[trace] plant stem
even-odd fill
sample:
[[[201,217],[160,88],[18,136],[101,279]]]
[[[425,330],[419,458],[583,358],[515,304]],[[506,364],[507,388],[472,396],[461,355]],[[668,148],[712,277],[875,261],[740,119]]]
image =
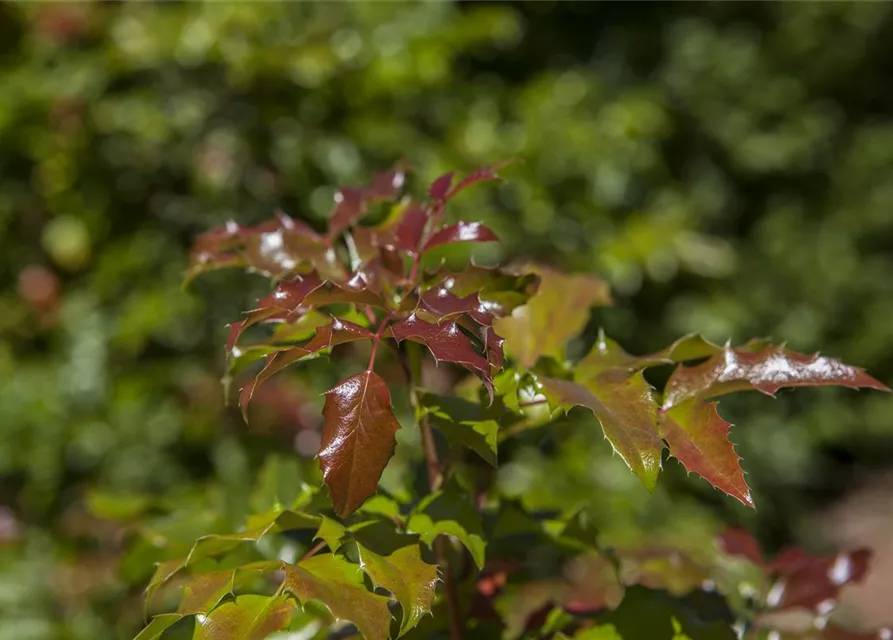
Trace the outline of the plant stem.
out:
[[[430,489],[433,492],[440,488],[444,480],[437,454],[433,433],[427,416],[422,413],[418,392],[421,381],[421,352],[418,344],[407,342],[407,355],[405,364],[409,374],[410,399],[417,417],[422,437]],[[448,614],[449,635],[451,640],[462,640],[463,624],[457,598],[455,581],[448,562],[447,541],[444,536],[438,536],[433,543],[437,563],[442,569],[445,602]]]
[[[298,562],[305,560],[315,555],[325,547],[326,545],[325,541],[320,541],[306,553],[302,556]]]

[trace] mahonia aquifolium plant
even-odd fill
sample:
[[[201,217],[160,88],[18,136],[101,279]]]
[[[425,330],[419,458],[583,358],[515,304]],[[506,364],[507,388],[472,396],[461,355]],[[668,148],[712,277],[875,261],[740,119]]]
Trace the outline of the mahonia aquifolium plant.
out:
[[[402,166],[377,175],[368,187],[339,189],[325,233],[280,212],[268,223],[248,228],[233,222],[197,237],[187,280],[211,270],[238,266],[273,279],[274,289],[229,329],[227,381],[255,363],[260,367],[239,391],[239,403],[247,422],[249,404],[260,384],[291,365],[304,364],[349,343],[368,342],[368,358],[325,394],[319,464],[325,487],[303,486],[295,501],[249,517],[242,532],[201,536],[186,556],[159,563],[147,589],[147,601],[176,582],[183,589],[177,612],[156,614],[138,639],[158,638],[193,618],[195,639],[260,639],[278,631],[293,631],[299,638],[362,637],[371,640],[394,638],[693,638],[886,638],[887,630],[858,635],[828,621],[841,588],[864,577],[871,554],[862,549],[823,558],[792,548],[767,561],[753,538],[739,529],[725,533],[708,561],[671,549],[646,552],[602,548],[586,511],[539,515],[501,498],[489,475],[475,487],[457,473],[456,451],[467,451],[479,465],[497,467],[499,444],[533,428],[548,428],[575,406],[590,410],[614,451],[650,491],[655,487],[665,449],[688,470],[751,508],[754,502],[714,397],[753,389],[771,396],[784,387],[827,385],[888,389],[863,371],[826,356],[797,354],[763,340],[721,347],[692,334],[651,355],[632,356],[603,333],[580,362],[566,362],[565,345],[583,330],[593,307],[612,304],[607,283],[588,274],[565,274],[545,266],[448,268],[439,253],[450,244],[498,242],[497,234],[481,223],[450,220],[447,205],[473,184],[497,180],[501,165],[479,169],[459,179],[451,172],[433,181],[424,200],[403,196],[406,173]],[[408,503],[378,491],[379,480],[394,452],[400,423],[392,407],[392,393],[407,393],[421,436],[429,492]],[[421,371],[428,357],[479,379],[479,391],[441,395],[423,388]],[[264,544],[282,533],[303,531],[312,542],[298,559],[284,560]],[[673,368],[663,390],[654,390],[642,373],[653,366]],[[776,613],[807,612],[805,627],[779,630]],[[386,350],[399,364],[400,379],[390,380],[375,368]],[[273,327],[265,342],[244,345],[243,334],[256,324]],[[550,558],[552,574],[529,567],[531,557]],[[746,591],[731,576],[748,575]],[[377,210],[376,224],[361,224]],[[245,562],[246,544],[256,552]]]

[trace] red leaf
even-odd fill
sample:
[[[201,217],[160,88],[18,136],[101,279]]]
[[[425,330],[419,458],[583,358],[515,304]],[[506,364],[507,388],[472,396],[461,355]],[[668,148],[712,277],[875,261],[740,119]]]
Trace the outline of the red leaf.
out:
[[[675,407],[663,414],[660,423],[660,434],[669,445],[670,454],[677,458],[687,471],[696,473],[722,491],[736,498],[747,506],[753,507],[753,501],[746,483],[739,459],[728,439],[728,432],[731,425],[718,415],[715,403],[707,403],[691,400]]]
[[[393,246],[400,250],[410,253],[414,255],[418,253],[420,243],[428,218],[424,210],[418,207],[413,206],[408,209],[399,223],[394,233]]]
[[[399,342],[409,340],[423,344],[431,351],[437,361],[444,361],[456,363],[479,374],[487,384],[492,384],[488,361],[473,350],[471,340],[459,328],[458,323],[453,320],[447,320],[438,324],[429,323],[419,319],[416,315],[412,314],[407,318],[392,325],[390,330],[394,338]]]
[[[758,566],[765,566],[764,558],[762,550],[756,539],[747,531],[743,529],[734,528],[730,528],[723,533],[718,540],[720,548],[728,555],[739,556],[746,558],[754,564]]]
[[[465,222],[459,222],[451,225],[445,226],[433,234],[425,243],[422,249],[422,252],[428,251],[436,247],[446,244],[458,242],[494,242],[499,240],[495,233],[487,227],[480,223],[476,222],[469,223]]]
[[[500,169],[516,161],[511,159],[506,161],[485,167],[480,168],[468,174],[464,177],[451,189],[446,194],[443,199],[448,202],[459,193],[470,186],[483,181],[497,180],[501,178],[496,172]]]
[[[292,281],[279,283],[273,293],[260,300],[257,307],[248,313],[245,320],[231,324],[227,344],[227,351],[231,351],[243,331],[254,324],[278,316],[284,319],[298,308],[308,295],[323,285],[317,273],[313,272],[302,276],[298,276]]]
[[[356,510],[376,490],[378,481],[388,461],[394,453],[396,442],[395,435],[400,425],[392,413],[390,394],[384,380],[372,371],[364,371],[348,378],[327,392],[323,413],[325,422],[319,459],[324,479],[329,488],[334,507],[339,516],[344,517]]]
[[[363,339],[371,339],[374,335],[366,328],[338,318],[333,318],[329,324],[318,328],[313,338],[303,346],[284,349],[267,357],[265,366],[250,383],[240,390],[240,405],[244,419],[247,423],[247,408],[258,386],[275,374],[294,363],[321,350],[337,345]]]
[[[420,296],[420,304],[425,310],[430,312],[439,320],[452,316],[467,314],[480,324],[486,326],[492,324],[493,318],[486,307],[481,301],[476,292],[461,298],[455,295],[446,288],[441,286],[427,291]]]
[[[824,603],[837,600],[843,586],[855,582],[860,582],[866,575],[872,554],[868,549],[859,549],[842,553],[832,557],[815,557],[798,550],[788,550],[784,552],[769,565],[770,569],[778,572],[780,577],[769,594],[767,605],[777,609],[799,608],[818,609]],[[796,556],[796,562],[792,562],[782,557],[786,554]]]
[[[360,219],[366,212],[368,204],[393,199],[399,192],[405,181],[405,172],[402,168],[398,167],[389,171],[376,174],[370,187],[364,188],[342,188],[335,193],[335,208],[329,220],[329,237],[333,238]]]
[[[755,351],[745,348],[733,348],[727,345],[724,349],[701,364],[689,367],[681,366],[672,373],[664,392],[664,410],[674,406],[690,398],[704,399],[742,390],[754,389],[771,396],[784,387],[837,385],[853,388],[866,387],[889,392],[887,387],[858,368],[849,366],[835,359],[816,354],[812,356],[791,352],[780,346],[769,346]]]
[[[444,200],[449,192],[455,172],[448,172],[438,177],[430,186],[428,192],[429,197],[434,200],[440,201]]]

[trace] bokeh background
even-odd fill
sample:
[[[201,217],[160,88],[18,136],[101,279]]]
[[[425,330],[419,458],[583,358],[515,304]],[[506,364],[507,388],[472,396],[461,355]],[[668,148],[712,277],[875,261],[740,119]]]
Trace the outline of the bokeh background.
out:
[[[318,226],[324,224],[335,185],[359,183],[402,157],[416,167],[416,187],[446,169],[470,170],[514,155],[523,159],[503,185],[472,190],[456,203],[456,214],[486,220],[504,240],[500,258],[528,257],[607,278],[617,293],[618,307],[599,312],[572,353],[581,353],[600,325],[635,354],[656,349],[693,330],[720,342],[768,335],[800,351],[823,350],[893,383],[893,7],[886,3],[247,3],[0,4],[0,640],[128,638],[141,622],[140,589],[152,567],[154,529],[135,529],[131,520],[152,505],[156,512],[204,508],[238,523],[277,470],[263,451],[293,449],[311,465],[324,374],[295,373],[267,386],[250,430],[223,400],[223,327],[267,289],[261,278],[235,273],[211,274],[184,291],[180,285],[192,236],[229,219],[250,224],[268,218],[277,206]],[[753,527],[770,549],[795,540],[816,548],[843,542],[884,541],[892,505],[884,476],[893,458],[893,402],[883,394],[827,389],[723,401],[759,509],[753,514],[669,462],[657,493],[649,497],[590,427],[569,425],[559,438],[534,434],[508,451],[499,484],[508,496],[542,486],[540,501],[577,498],[600,508],[606,535],[631,535],[651,527],[681,539],[731,523]],[[883,621],[882,576],[850,604],[858,621]],[[554,487],[555,463],[571,473],[567,486]],[[206,534],[201,520],[181,537]],[[542,451],[563,451],[553,463]]]

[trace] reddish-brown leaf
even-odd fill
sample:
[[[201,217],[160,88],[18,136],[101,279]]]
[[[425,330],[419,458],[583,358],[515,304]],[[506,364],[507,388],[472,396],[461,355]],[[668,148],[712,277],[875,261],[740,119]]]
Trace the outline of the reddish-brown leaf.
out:
[[[393,239],[391,243],[396,249],[415,255],[419,252],[419,247],[424,230],[428,219],[424,210],[417,206],[411,206],[404,213],[394,232]]]
[[[437,361],[443,361],[456,363],[480,375],[486,383],[492,384],[488,360],[474,351],[470,338],[461,331],[456,320],[445,320],[437,324],[429,323],[419,319],[417,315],[413,314],[406,318],[392,325],[389,330],[397,341],[409,340],[426,345]]]
[[[399,192],[405,181],[405,172],[402,168],[398,167],[389,171],[378,173],[373,179],[371,186],[364,188],[342,188],[335,193],[335,208],[329,220],[329,237],[333,238],[360,219],[366,213],[368,204],[393,199]]]
[[[433,315],[439,320],[463,314],[467,314],[481,325],[487,326],[492,324],[493,317],[484,303],[482,303],[476,292],[460,298],[443,286],[430,289],[421,295],[419,301],[422,308]]]
[[[704,399],[742,390],[753,389],[772,396],[780,389],[786,387],[836,385],[854,388],[864,387],[888,391],[887,387],[858,368],[849,366],[835,359],[818,355],[805,355],[789,351],[782,346],[768,346],[755,350],[748,348],[733,348],[728,345],[718,353],[696,366],[680,366],[672,373],[664,392],[664,410],[675,406],[690,398]]]
[[[395,435],[400,426],[392,411],[390,395],[385,381],[372,371],[365,371],[349,377],[327,392],[323,412],[325,422],[319,459],[325,481],[329,488],[335,511],[343,517],[353,512],[375,491],[382,472],[394,452],[396,442]]]
[[[235,599],[225,603],[207,615],[198,617],[193,638],[197,640],[262,640],[287,625],[290,620],[296,603],[284,595],[270,597],[251,594],[239,596]]]
[[[650,387],[640,372],[631,374],[618,370],[610,370],[581,384],[569,381],[549,378],[539,378],[543,391],[553,404],[566,408],[573,406],[587,407],[597,416],[607,439],[624,461],[640,478],[650,491],[655,487],[661,464],[661,454],[664,445],[658,432],[657,421],[658,410]]]
[[[265,381],[280,371],[300,360],[322,350],[336,345],[363,339],[370,339],[374,336],[368,329],[350,322],[337,318],[333,318],[329,324],[318,328],[313,338],[303,346],[295,347],[282,350],[267,356],[265,366],[240,392],[240,405],[244,418],[247,422],[247,408],[257,388]]]
[[[718,415],[715,403],[707,403],[690,399],[662,414],[659,425],[662,438],[668,443],[670,454],[677,458],[687,471],[696,473],[722,491],[736,498],[746,505],[753,508],[753,502],[740,465],[740,460],[728,438],[728,432],[731,425]]]
[[[515,159],[511,159],[489,166],[480,168],[466,175],[447,192],[443,199],[447,202],[465,189],[479,182],[497,180],[501,179],[497,172],[500,169],[516,161]]]
[[[796,549],[783,551],[769,566],[770,570],[778,573],[779,577],[769,594],[767,605],[777,609],[799,608],[818,609],[824,603],[836,601],[839,597],[841,589],[847,584],[861,582],[867,573],[872,553],[866,549],[858,549],[841,553],[832,557],[815,557]]]
[[[290,314],[295,315],[294,320],[297,316],[296,312],[309,294],[323,285],[317,273],[313,272],[302,276],[297,276],[294,280],[286,282],[280,282],[272,293],[260,300],[257,307],[246,314],[245,320],[230,324],[230,330],[227,342],[227,352],[231,351],[245,329],[265,320],[277,319],[288,320]]]
[[[449,172],[437,177],[429,187],[428,194],[430,198],[437,201],[441,201],[445,199],[450,190],[455,172]]]
[[[421,252],[425,252],[442,245],[460,242],[495,242],[499,240],[495,233],[487,227],[478,222],[458,222],[453,224],[444,226],[433,234],[425,243]]]

